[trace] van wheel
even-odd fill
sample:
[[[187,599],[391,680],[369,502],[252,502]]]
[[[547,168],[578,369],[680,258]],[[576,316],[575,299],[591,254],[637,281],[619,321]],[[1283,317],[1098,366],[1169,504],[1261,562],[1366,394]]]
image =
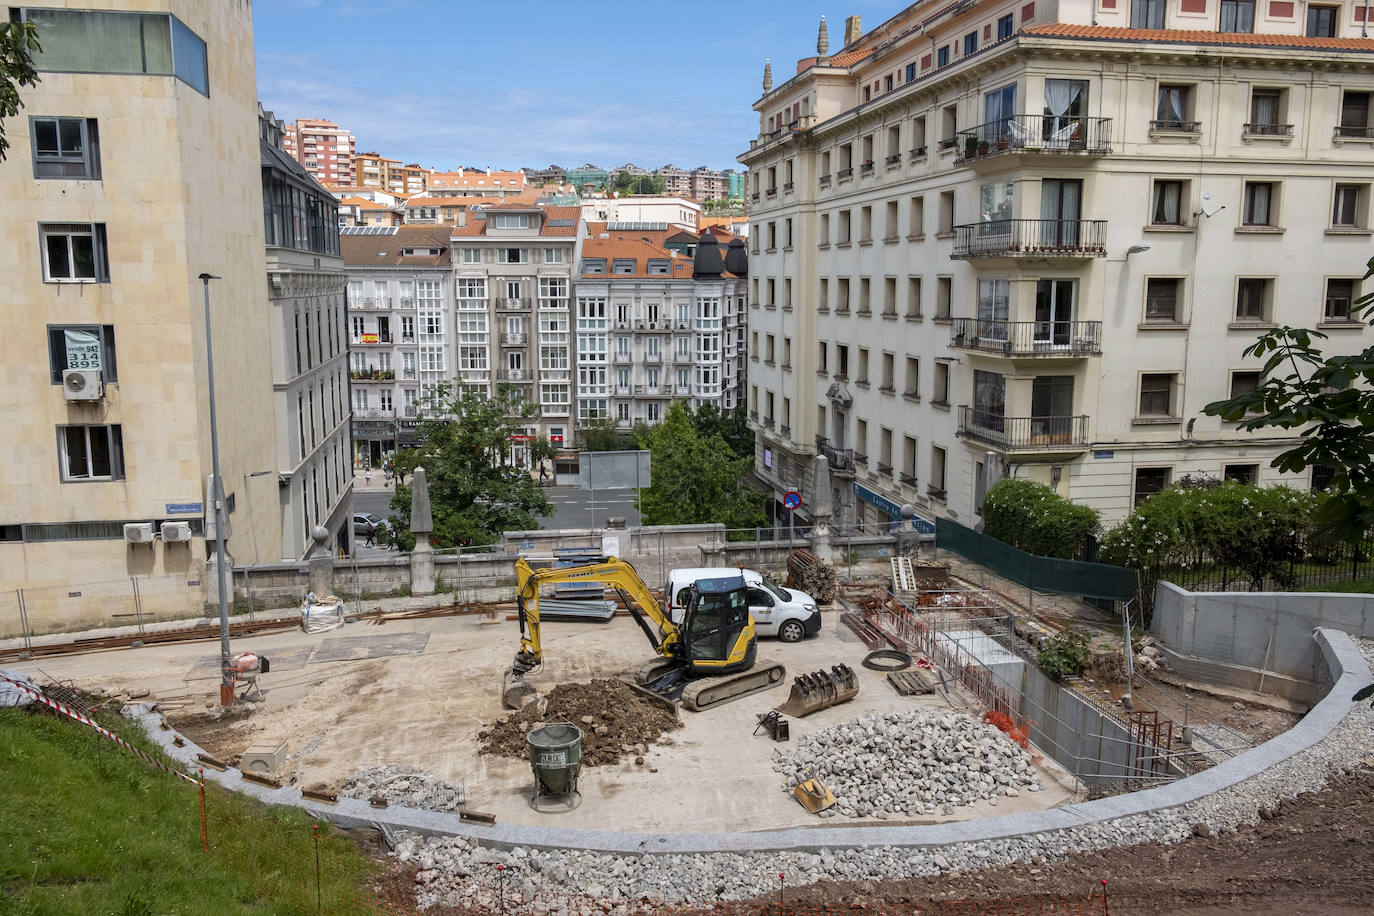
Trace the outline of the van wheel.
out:
[[[791,643],[800,641],[804,638],[805,632],[803,627],[799,622],[793,621],[788,621],[782,625],[779,631],[779,639],[784,642]]]

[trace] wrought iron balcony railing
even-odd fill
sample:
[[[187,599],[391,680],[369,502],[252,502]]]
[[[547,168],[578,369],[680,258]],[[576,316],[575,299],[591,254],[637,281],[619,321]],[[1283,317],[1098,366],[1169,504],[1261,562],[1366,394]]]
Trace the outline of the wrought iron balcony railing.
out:
[[[1104,155],[1111,153],[1112,118],[1020,114],[985,123],[956,133],[956,162],[965,162],[1012,151],[1050,154],[1073,153]]]
[[[952,256],[956,258],[1048,256],[1067,257],[1105,257],[1106,220],[1000,219],[954,226],[955,236]]]
[[[962,405],[959,414],[959,435],[1005,451],[1083,449],[1087,444],[1088,416],[1069,416],[1006,417],[994,412],[978,410],[968,405]]]
[[[956,348],[1007,356],[1071,356],[1100,354],[1102,322],[1098,321],[1042,321],[1020,322],[967,318],[959,318],[952,321],[950,345]]]

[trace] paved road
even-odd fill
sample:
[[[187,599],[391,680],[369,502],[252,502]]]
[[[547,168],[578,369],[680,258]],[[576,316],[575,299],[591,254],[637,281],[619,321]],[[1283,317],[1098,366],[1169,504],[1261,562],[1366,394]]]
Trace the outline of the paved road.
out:
[[[635,505],[634,490],[605,491],[596,493],[594,503],[590,498],[593,494],[576,488],[560,487],[548,489],[547,494],[555,508],[555,515],[541,520],[541,527],[545,529],[585,528],[602,527],[609,516],[625,517],[628,526],[635,527],[640,524],[640,514]]]

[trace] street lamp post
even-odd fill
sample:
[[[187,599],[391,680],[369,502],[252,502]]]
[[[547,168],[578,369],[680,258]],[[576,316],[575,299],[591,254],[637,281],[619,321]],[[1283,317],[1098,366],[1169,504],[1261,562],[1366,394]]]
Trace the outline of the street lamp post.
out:
[[[210,494],[215,519],[217,584],[221,651],[221,670],[220,703],[226,707],[234,704],[234,677],[230,665],[230,646],[227,596],[225,534],[226,530],[222,480],[220,466],[216,408],[210,305],[209,281],[221,278],[206,272],[198,275],[203,284],[207,370],[214,491]]]

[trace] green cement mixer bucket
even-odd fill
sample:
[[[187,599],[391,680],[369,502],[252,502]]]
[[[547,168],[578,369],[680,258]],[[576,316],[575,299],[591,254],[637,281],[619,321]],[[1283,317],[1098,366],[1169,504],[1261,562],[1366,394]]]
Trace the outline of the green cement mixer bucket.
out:
[[[582,756],[582,730],[569,723],[551,723],[538,726],[526,735],[532,769],[535,779],[535,792],[530,802],[532,807],[541,810],[541,802],[560,802],[568,809],[575,808],[580,801],[577,785]]]

